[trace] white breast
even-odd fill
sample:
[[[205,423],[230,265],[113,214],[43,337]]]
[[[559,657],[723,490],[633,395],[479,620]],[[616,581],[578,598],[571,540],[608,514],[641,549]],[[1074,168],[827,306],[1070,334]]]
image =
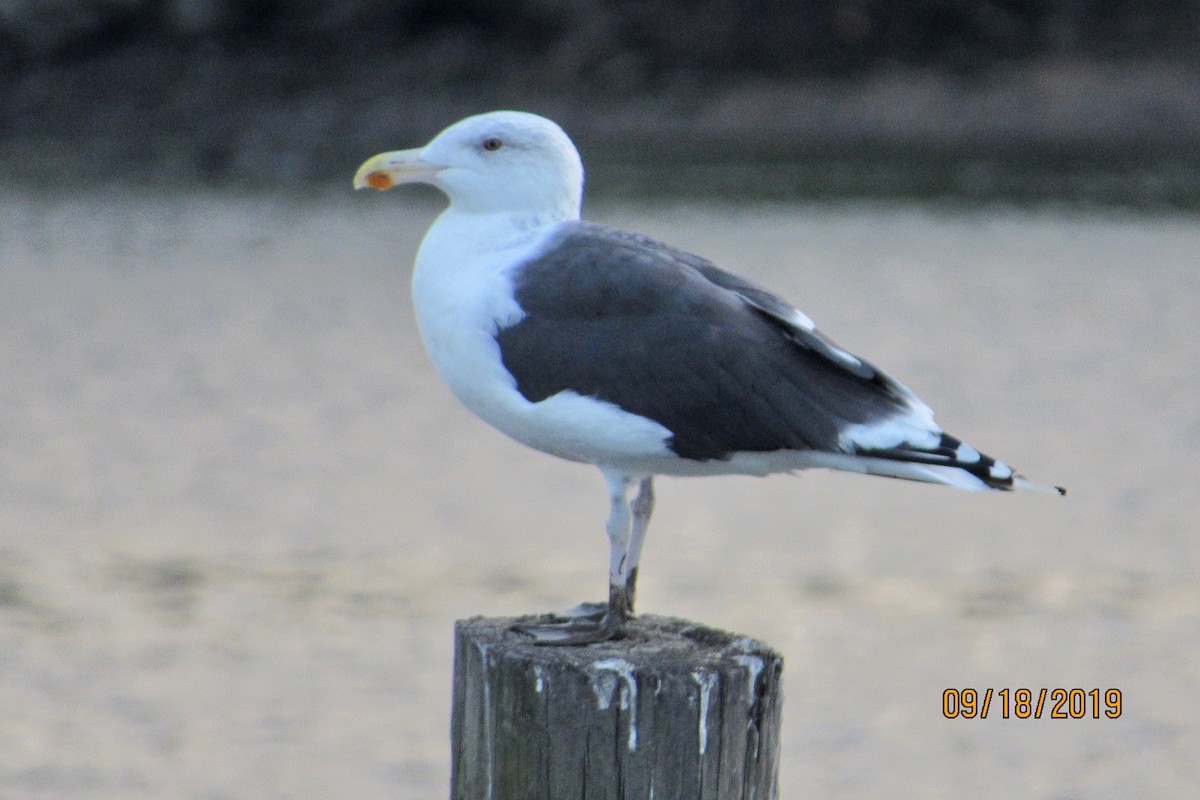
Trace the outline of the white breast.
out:
[[[495,334],[499,329],[519,322],[526,315],[513,298],[512,274],[518,266],[540,252],[557,227],[515,220],[511,216],[466,214],[450,208],[433,224],[420,247],[413,279],[413,298],[418,326],[428,354],[449,387],[464,405],[491,425],[525,445],[571,460],[608,465],[643,459],[674,458],[665,443],[672,433],[657,422],[623,411],[616,406],[566,391],[532,404],[517,390],[515,379],[504,367]]]

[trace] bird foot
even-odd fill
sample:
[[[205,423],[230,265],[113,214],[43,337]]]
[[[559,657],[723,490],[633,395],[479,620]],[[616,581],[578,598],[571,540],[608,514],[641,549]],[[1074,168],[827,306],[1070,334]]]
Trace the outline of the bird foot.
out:
[[[544,622],[515,624],[512,629],[533,638],[534,644],[556,646],[572,646],[596,643],[611,640],[619,634],[623,625],[631,616],[629,591],[626,587],[610,586],[610,596],[608,604],[583,602],[563,615],[550,615],[550,620]]]
[[[570,618],[554,618],[553,621],[534,623],[522,623],[511,626],[513,630],[532,637],[534,644],[552,646],[577,646],[607,641],[617,637],[625,619],[605,611],[597,618],[586,616]]]

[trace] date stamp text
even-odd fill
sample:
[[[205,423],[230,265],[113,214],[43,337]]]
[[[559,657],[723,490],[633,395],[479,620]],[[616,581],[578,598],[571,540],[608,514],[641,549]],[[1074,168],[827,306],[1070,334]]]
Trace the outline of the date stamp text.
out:
[[[1052,719],[1116,719],[1122,715],[1122,692],[1117,688],[1101,689],[1064,688],[1046,689],[1010,688],[998,689],[948,688],[943,692],[942,713],[947,718],[986,719],[991,714],[1006,719],[1041,719],[1045,717]]]

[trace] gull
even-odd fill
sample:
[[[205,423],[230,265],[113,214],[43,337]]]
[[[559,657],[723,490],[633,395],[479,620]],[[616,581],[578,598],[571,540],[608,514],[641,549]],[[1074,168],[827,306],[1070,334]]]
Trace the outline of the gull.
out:
[[[419,245],[411,286],[417,324],[428,355],[452,392],[473,414],[520,443],[560,458],[598,466],[607,485],[611,505],[606,530],[610,545],[608,603],[583,605],[575,615],[517,627],[539,644],[582,645],[613,638],[633,613],[639,563],[654,502],[654,476],[760,475],[823,468],[982,490],[1038,489],[1066,493],[1061,487],[1042,487],[941,429],[926,403],[879,368],[832,342],[806,314],[774,293],[701,257],[641,235],[580,220],[584,173],[578,150],[557,123],[519,111],[496,111],[462,119],[420,148],[380,153],[365,162],[354,177],[354,187],[385,190],[408,182],[434,185],[450,199]]]

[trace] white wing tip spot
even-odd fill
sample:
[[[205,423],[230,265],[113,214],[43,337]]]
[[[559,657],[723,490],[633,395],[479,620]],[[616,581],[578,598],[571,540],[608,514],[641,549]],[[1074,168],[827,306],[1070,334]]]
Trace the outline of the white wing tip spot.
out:
[[[980,452],[966,442],[961,442],[955,452],[955,459],[962,463],[976,463],[981,460],[981,456]],[[993,477],[1006,477],[1001,475],[995,475],[996,468],[993,466]],[[1004,465],[997,462],[995,467],[1001,467],[1007,469]],[[1012,470],[1009,470],[1010,475]]]

